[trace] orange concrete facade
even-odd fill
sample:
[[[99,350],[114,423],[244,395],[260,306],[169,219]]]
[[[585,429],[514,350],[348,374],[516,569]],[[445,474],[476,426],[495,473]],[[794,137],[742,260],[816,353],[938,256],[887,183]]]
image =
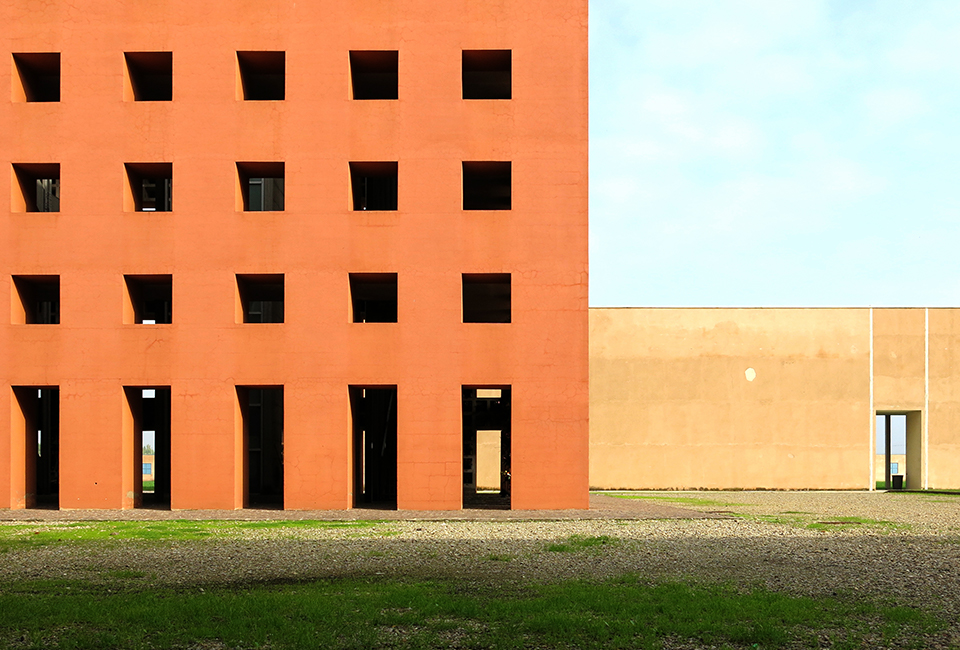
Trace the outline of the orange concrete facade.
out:
[[[59,508],[134,508],[142,460],[125,387],[170,387],[170,506],[174,509],[240,509],[245,503],[244,429],[237,387],[283,387],[283,508],[342,509],[354,506],[350,386],[396,386],[396,505],[400,510],[462,508],[462,387],[510,387],[512,396],[511,505],[514,509],[583,508],[588,502],[587,0],[378,0],[355,2],[98,2],[0,0],[0,269],[0,303],[11,308],[0,324],[0,509],[29,506],[30,428],[17,397],[42,388],[59,388]],[[512,99],[464,100],[460,92],[463,50],[511,50]],[[462,165],[465,161],[509,161],[512,169],[510,210],[463,210]],[[349,51],[398,51],[398,100],[360,101],[351,97]],[[510,323],[463,323],[462,274],[510,274]],[[397,323],[352,323],[349,273],[397,274]],[[397,162],[397,210],[364,212],[352,209],[350,164],[356,161]],[[285,98],[277,101],[244,101],[238,88],[238,52],[285,52]],[[238,316],[238,274],[283,274],[284,323],[245,323]],[[283,163],[286,202],[281,212],[243,212],[237,162]],[[173,101],[132,101],[125,52],[172,52]],[[172,324],[134,324],[125,276],[172,276]],[[127,164],[169,163],[173,181],[173,211],[134,212]],[[14,54],[60,53],[60,101],[25,102]],[[28,324],[14,277],[59,276],[59,324]],[[59,164],[59,212],[27,211],[15,166]]]

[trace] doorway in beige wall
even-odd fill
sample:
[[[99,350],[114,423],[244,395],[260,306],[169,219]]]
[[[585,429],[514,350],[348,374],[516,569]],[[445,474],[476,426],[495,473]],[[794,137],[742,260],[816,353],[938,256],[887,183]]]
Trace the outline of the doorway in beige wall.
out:
[[[876,468],[875,479],[877,489],[922,489],[922,411],[878,411],[876,415]]]

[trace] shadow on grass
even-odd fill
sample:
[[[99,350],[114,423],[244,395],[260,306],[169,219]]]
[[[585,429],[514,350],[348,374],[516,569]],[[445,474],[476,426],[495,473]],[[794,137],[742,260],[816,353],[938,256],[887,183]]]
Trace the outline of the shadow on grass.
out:
[[[351,579],[292,583],[236,585],[232,587],[146,588],[122,581],[99,587],[77,582],[30,582],[0,587],[0,646],[30,648],[266,647],[275,648],[431,648],[454,647],[512,648],[547,647],[582,648],[657,648],[665,638],[719,646],[776,648],[798,643],[816,645],[828,638],[830,647],[876,647],[889,644],[905,647],[942,627],[932,616],[917,610],[843,598],[809,598],[724,586],[678,583],[648,584],[633,576],[600,582],[570,581],[544,585],[518,584],[495,588],[474,586],[460,581],[385,580]]]

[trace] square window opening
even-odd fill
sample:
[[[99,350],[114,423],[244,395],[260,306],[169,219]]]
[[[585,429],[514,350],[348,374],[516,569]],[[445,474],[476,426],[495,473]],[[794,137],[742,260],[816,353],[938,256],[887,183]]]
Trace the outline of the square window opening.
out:
[[[173,101],[173,57],[172,52],[128,52],[124,54],[127,74],[125,89],[125,99],[135,101]]]
[[[463,323],[511,323],[511,274],[462,274]]]
[[[11,211],[16,212],[60,212],[60,163],[25,163],[13,165],[14,179],[14,190],[11,194]]]
[[[240,192],[240,210],[245,211],[283,211],[285,204],[284,184],[285,178],[285,166],[283,162],[238,162],[237,167]]]
[[[396,323],[398,319],[398,274],[359,273],[349,275],[351,298],[351,320],[355,323]]]
[[[13,53],[14,73],[13,94],[12,101],[17,102],[60,102],[60,75],[61,71],[60,52],[55,53]]]
[[[240,274],[236,276],[240,309],[240,323],[284,323],[284,274]]]
[[[463,99],[473,100],[494,99],[504,99],[508,100],[512,98],[512,50],[463,50],[462,55],[462,85]]]
[[[173,290],[172,275],[124,275],[126,289],[124,315],[124,324],[172,324],[172,298]]]
[[[285,99],[285,51],[238,51],[237,56],[239,76],[239,98],[246,101],[280,101]]]
[[[55,275],[42,275],[40,276],[13,276],[14,291],[13,312],[12,323],[17,324],[60,324],[60,277]]]
[[[172,211],[172,163],[126,163],[125,167],[128,180],[129,191],[125,200],[125,211],[146,212],[165,212]]]
[[[511,179],[512,173],[511,162],[463,162],[463,210],[510,210],[512,206],[511,187]]]
[[[398,100],[398,51],[351,51],[349,55],[353,96],[354,100]]]
[[[350,166],[353,206],[353,211],[396,211],[398,207],[398,162],[351,162]]]

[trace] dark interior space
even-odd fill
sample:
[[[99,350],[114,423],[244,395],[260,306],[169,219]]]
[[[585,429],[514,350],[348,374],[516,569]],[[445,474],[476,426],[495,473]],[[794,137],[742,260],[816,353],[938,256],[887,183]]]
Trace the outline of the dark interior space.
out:
[[[259,274],[257,275],[237,275],[238,289],[242,306],[244,323],[284,323],[284,274]]]
[[[173,73],[172,52],[126,52],[125,57],[128,74],[135,101],[173,101]]]
[[[60,163],[26,163],[13,165],[14,170],[26,212],[60,212]]]
[[[508,50],[463,50],[462,55],[462,81],[463,99],[512,99],[512,52]]]
[[[29,324],[60,324],[60,276],[13,276],[13,282],[24,312],[24,323]]]
[[[243,162],[237,164],[238,173],[243,197],[242,210],[247,211],[283,211],[285,203],[284,185],[285,167],[284,162]]]
[[[350,162],[350,169],[354,211],[396,211],[398,207],[398,162]]]
[[[351,51],[349,55],[352,81],[353,98],[357,100],[398,100],[398,51]]]
[[[30,508],[59,509],[59,389],[55,387],[14,387],[15,397],[25,421],[25,472],[26,484],[25,507]]]
[[[169,387],[125,387],[124,391],[133,417],[134,451],[133,463],[136,507],[168,509],[170,505],[171,491],[171,392]],[[152,452],[154,457],[151,472],[154,477],[153,486],[143,483],[143,456]]]
[[[60,74],[61,70],[60,53],[14,53],[13,57],[24,93],[27,102],[60,102]]]
[[[511,323],[511,274],[462,274],[463,323]]]
[[[511,387],[483,388],[473,388],[463,387],[462,393],[463,435],[463,506],[471,508],[510,509],[511,505]],[[500,471],[499,492],[478,492],[477,470],[480,457],[478,453],[478,431],[500,431]]]
[[[285,51],[237,51],[237,57],[241,81],[243,101],[276,101],[285,99]]]
[[[371,274],[349,274],[352,308],[352,323],[396,323],[398,319],[398,277],[396,273]]]
[[[283,409],[283,387],[238,387],[243,424],[245,507],[272,508],[283,509],[284,468],[283,437],[284,416]]]
[[[373,507],[396,509],[397,503],[397,387],[359,387],[353,386],[349,388],[353,429],[354,507]]]
[[[511,162],[477,161],[479,162],[463,162],[463,210],[508,210],[512,209],[511,186]]]
[[[154,212],[166,212],[172,210],[172,163],[127,163],[125,166],[127,173],[134,204],[133,211]]]
[[[134,324],[172,324],[172,275],[129,275],[124,277],[133,311]]]

